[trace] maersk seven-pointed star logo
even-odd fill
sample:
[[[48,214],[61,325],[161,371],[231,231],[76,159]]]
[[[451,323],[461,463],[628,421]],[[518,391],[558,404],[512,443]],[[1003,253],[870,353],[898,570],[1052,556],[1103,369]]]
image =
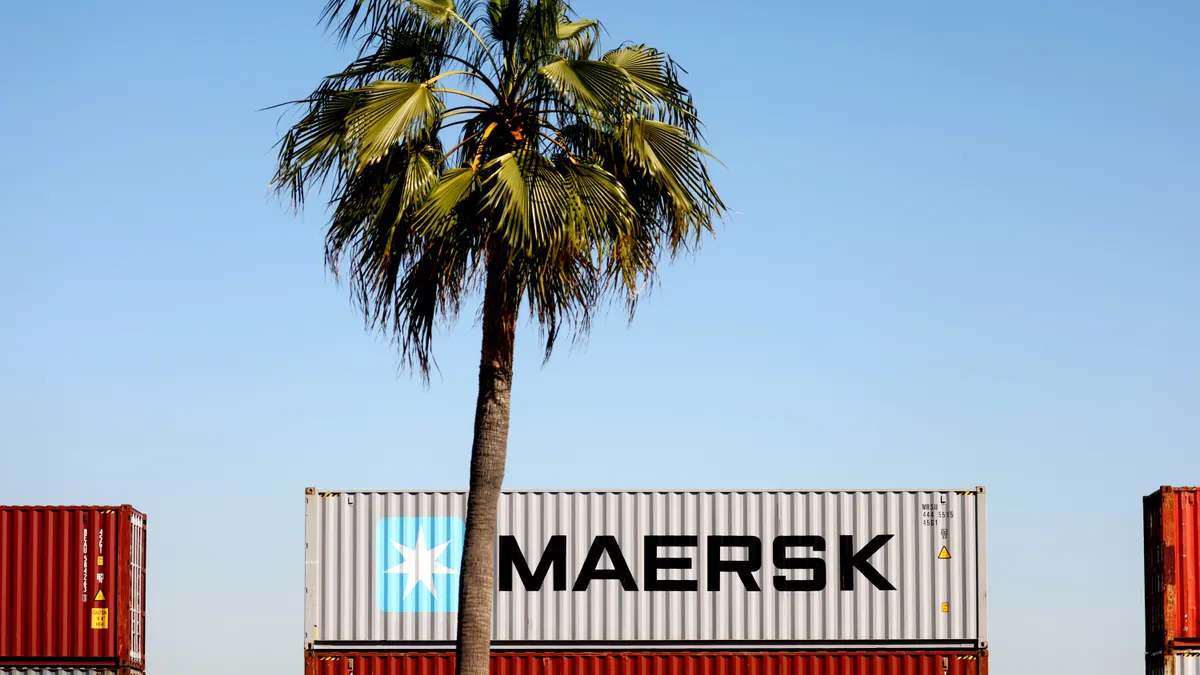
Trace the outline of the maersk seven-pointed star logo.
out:
[[[433,518],[387,518],[379,520],[376,539],[378,604],[382,612],[456,612],[458,603],[459,573],[465,527],[462,519],[449,517]]]

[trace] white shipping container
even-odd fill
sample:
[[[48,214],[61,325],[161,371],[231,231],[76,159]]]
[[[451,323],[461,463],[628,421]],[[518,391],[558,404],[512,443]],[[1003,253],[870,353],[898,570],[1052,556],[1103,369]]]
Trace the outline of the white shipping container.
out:
[[[1200,649],[1196,650],[1183,649],[1156,652],[1147,656],[1147,675],[1200,675]]]
[[[961,490],[504,491],[499,508],[493,639],[496,648],[687,647],[835,648],[840,646],[986,649],[985,491],[983,487]],[[456,633],[458,583],[467,492],[331,491],[308,489],[306,497],[306,569],[305,646],[312,649],[452,648]]]

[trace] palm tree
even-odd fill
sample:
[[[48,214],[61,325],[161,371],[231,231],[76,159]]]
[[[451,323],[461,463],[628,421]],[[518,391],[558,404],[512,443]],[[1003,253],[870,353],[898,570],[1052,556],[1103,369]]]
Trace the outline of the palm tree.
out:
[[[440,320],[454,320],[464,299],[482,290],[482,347],[459,595],[457,673],[487,674],[491,635],[496,514],[505,467],[516,327],[523,305],[541,329],[547,360],[563,327],[581,337],[603,299],[621,298],[632,320],[641,289],[655,278],[660,254],[692,250],[725,209],[708,176],[699,123],[690,93],[678,82],[680,69],[667,54],[643,45],[626,44],[601,52],[598,21],[577,19],[563,0],[475,0],[457,8],[453,0],[329,0],[324,15],[343,41],[360,40],[358,58],[301,101],[305,114],[282,138],[274,186],[301,207],[307,189],[328,183],[333,208],[326,239],[326,261],[336,275],[342,266],[369,325],[394,335],[405,365],[416,368],[428,384],[433,326]]]

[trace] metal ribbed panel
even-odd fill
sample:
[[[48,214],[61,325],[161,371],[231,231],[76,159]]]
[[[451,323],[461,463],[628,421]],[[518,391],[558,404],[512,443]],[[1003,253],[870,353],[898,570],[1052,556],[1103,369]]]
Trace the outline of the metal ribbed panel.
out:
[[[135,513],[131,519],[130,607],[130,660],[140,664],[144,658],[145,580],[145,565],[146,557],[145,540],[146,526],[145,517]]]
[[[1147,656],[1146,675],[1200,675],[1200,650],[1188,650],[1170,651],[1152,653]]]
[[[131,671],[127,669],[101,668],[22,667],[16,668],[0,666],[0,675],[130,675]]]
[[[553,535],[565,535],[567,590],[553,591],[551,574],[540,591],[527,590],[515,573],[513,591],[496,591],[493,636],[498,644],[560,645],[603,644],[732,644],[819,646],[871,641],[899,645],[984,645],[985,582],[981,534],[983,492],[965,491],[837,491],[505,492],[500,500],[498,535],[513,535],[533,570]],[[445,609],[450,586],[445,580],[437,601],[418,584],[407,611],[383,611],[389,578],[382,574],[385,564],[395,567],[405,556],[386,558],[393,543],[381,535],[381,519],[465,517],[466,492],[312,492],[308,497],[306,643],[318,648],[360,643],[451,644],[458,615]],[[761,540],[762,565],[752,576],[759,590],[746,590],[736,573],[721,574],[719,592],[709,586],[708,536],[748,535]],[[679,570],[658,573],[662,579],[698,579],[697,591],[646,591],[645,535],[691,535],[699,538],[697,548],[663,547],[658,556],[690,557],[693,565],[684,577]],[[774,563],[776,536],[820,535],[826,544],[823,553],[787,548],[790,555],[823,559],[828,580],[823,590],[777,590],[776,576],[788,580],[812,578],[808,570],[779,570]],[[587,590],[571,590],[595,536],[614,536],[638,589],[625,591],[617,580],[593,581]],[[854,590],[842,590],[840,537],[850,535],[855,553],[878,535],[893,535],[868,561],[896,590],[876,589],[862,573],[850,569]],[[427,549],[449,541],[439,562],[457,571],[460,544],[441,521],[421,521],[430,531]],[[745,558],[744,549],[723,549],[725,558]],[[938,559],[943,544],[951,558]],[[606,555],[600,567],[613,567]]]
[[[131,665],[127,620],[130,613],[130,555],[133,538],[129,515],[138,513],[128,505],[120,506],[0,506],[0,664],[55,663]]]
[[[490,671],[498,675],[787,675],[987,675],[987,652],[890,651],[796,652],[692,652],[497,652],[492,654]],[[454,675],[453,652],[307,652],[304,675]]]
[[[1200,675],[1200,651],[1190,651],[1186,652],[1174,653],[1173,658],[1176,672],[1172,675]]]
[[[1146,648],[1150,653],[1172,648],[1183,649],[1200,649],[1200,488],[1167,486],[1144,498],[1145,574],[1146,604]]]

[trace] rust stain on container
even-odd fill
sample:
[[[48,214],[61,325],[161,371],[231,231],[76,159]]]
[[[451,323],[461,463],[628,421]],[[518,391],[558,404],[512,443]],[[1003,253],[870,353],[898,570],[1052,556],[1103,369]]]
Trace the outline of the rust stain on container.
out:
[[[43,666],[69,664],[74,667],[99,666],[106,668],[144,667],[146,517],[128,505],[118,506],[0,506],[0,666]]]
[[[1146,652],[1153,653],[1174,648],[1200,648],[1200,503],[1200,487],[1164,487],[1143,499],[1144,526]]]
[[[600,651],[578,652],[557,651],[493,652],[490,671],[496,675],[872,675],[987,675],[987,651],[795,651],[791,652],[753,651]],[[305,675],[454,675],[455,656],[453,652],[343,652],[307,651],[305,655]]]

